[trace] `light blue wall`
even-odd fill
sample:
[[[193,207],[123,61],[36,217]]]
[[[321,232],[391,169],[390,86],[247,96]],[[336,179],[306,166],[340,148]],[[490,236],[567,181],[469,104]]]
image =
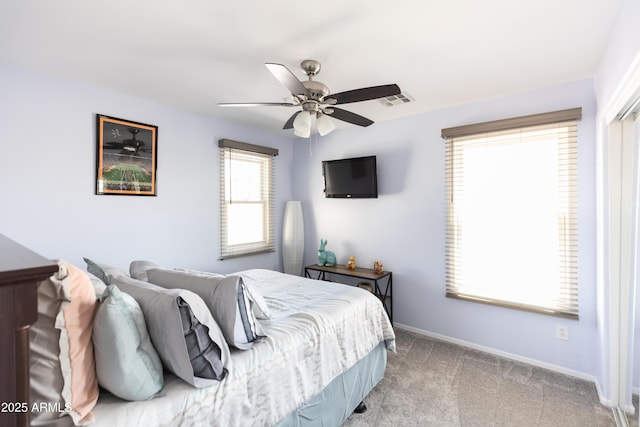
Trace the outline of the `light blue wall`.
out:
[[[319,238],[326,238],[342,264],[353,253],[359,265],[369,266],[378,258],[394,273],[394,317],[395,322],[582,373],[599,376],[595,278],[594,159],[594,131],[595,101],[593,81],[589,79],[480,103],[472,104],[362,128],[341,129],[309,145],[309,140],[291,140],[285,135],[248,129],[102,89],[0,64],[0,148],[0,199],[2,203],[0,232],[51,258],[64,258],[79,265],[84,255],[125,269],[131,259],[148,258],[161,264],[226,272],[255,267],[281,269],[279,248],[277,253],[219,262],[218,153],[215,142],[222,137],[280,148],[280,156],[276,157],[276,233],[279,240],[284,201],[297,198],[303,202],[307,238],[305,263],[313,263]],[[444,148],[440,128],[567,108],[582,106],[584,119],[580,122],[579,184],[581,320],[577,322],[444,298]],[[159,125],[158,197],[95,196],[95,113]],[[378,155],[380,198],[371,200],[331,200],[323,198],[320,160],[371,154]],[[555,325],[569,325],[570,340],[566,342],[555,339]]]
[[[129,96],[0,64],[0,232],[49,258],[62,258],[81,265],[83,255],[125,269],[133,259],[148,259],[167,266],[206,269],[210,271],[230,272],[253,267],[281,269],[280,249],[275,253],[219,262],[219,162],[218,139],[227,138],[278,148],[281,154],[275,158],[276,194],[276,218],[281,218],[285,202],[291,198],[290,174],[293,153],[291,140],[280,134],[252,130],[181,111]],[[94,195],[95,179],[96,113],[103,114],[158,126],[158,142],[157,197]],[[276,220],[276,236],[280,236],[281,220]]]
[[[320,237],[328,240],[327,249],[335,252],[339,263],[347,263],[349,255],[355,255],[358,265],[371,267],[374,260],[381,259],[386,269],[393,271],[394,289],[394,322],[537,361],[590,376],[596,375],[598,363],[596,347],[595,222],[594,214],[595,194],[594,134],[595,100],[593,80],[587,79],[513,96],[437,111],[406,119],[377,123],[368,128],[352,128],[340,130],[314,141],[297,140],[295,148],[294,196],[302,201],[305,218],[305,264],[316,262],[316,250]],[[583,118],[579,123],[578,181],[580,321],[572,321],[554,317],[445,298],[445,149],[440,134],[442,128],[569,108],[583,107]],[[376,154],[378,162],[379,199],[324,199],[321,160]],[[556,338],[556,324],[569,326],[570,341],[561,341]]]

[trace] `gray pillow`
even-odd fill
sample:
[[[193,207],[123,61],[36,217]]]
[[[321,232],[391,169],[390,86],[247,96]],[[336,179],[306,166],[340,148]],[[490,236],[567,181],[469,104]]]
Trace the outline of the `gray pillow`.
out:
[[[83,259],[87,265],[87,271],[95,276],[101,280],[107,285],[109,284],[109,276],[118,276],[122,275],[127,276],[125,272],[120,269],[105,264],[97,263],[90,259],[84,257]]]
[[[137,280],[148,281],[147,274],[147,270],[154,268],[163,268],[157,264],[150,261],[144,260],[135,260],[130,263],[129,272],[131,277],[137,279]]]
[[[89,272],[87,272],[87,276],[89,277],[92,284],[94,288],[95,293],[98,300],[100,299],[107,287],[106,283],[93,274]]]
[[[109,285],[104,292],[94,319],[94,325],[92,337],[96,362],[96,369],[99,383],[102,387],[121,399],[132,401],[147,400],[163,394],[163,373],[161,361],[149,338],[143,313],[138,303],[130,295],[123,293],[114,285]]]
[[[253,313],[251,295],[247,290],[240,276],[230,276],[222,277],[203,272],[157,269],[151,269],[147,271],[149,282],[171,289],[186,289],[193,292],[202,298],[221,329],[229,345],[242,350],[248,349],[266,337],[265,332]]]
[[[204,275],[218,278],[222,279],[227,276],[226,275],[217,273],[201,271],[200,270],[196,270],[181,268],[175,268],[172,270],[187,273],[192,273],[198,275]],[[162,269],[162,267],[158,267],[156,268]]]
[[[149,283],[123,276],[114,277],[110,276],[111,283],[115,284],[124,292],[130,295],[139,303],[144,315],[151,340],[165,367],[179,377],[195,387],[206,387],[226,376],[226,367],[230,359],[229,348],[219,328],[202,299],[192,292],[180,289],[166,289]]]

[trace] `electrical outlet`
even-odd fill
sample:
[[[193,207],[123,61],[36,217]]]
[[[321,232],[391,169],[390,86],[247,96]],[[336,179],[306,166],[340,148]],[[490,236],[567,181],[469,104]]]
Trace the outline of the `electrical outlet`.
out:
[[[556,327],[556,335],[557,339],[565,340],[569,340],[569,335],[568,326],[558,325]]]

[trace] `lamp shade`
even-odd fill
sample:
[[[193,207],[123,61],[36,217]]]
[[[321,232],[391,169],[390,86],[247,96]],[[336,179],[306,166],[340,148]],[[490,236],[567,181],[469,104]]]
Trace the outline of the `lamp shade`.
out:
[[[332,120],[324,114],[318,114],[316,123],[318,132],[321,136],[324,136],[331,132],[336,128]]]
[[[299,137],[304,138],[309,138],[311,133],[311,131],[309,127],[306,132],[301,132],[294,128],[294,134]]]
[[[286,274],[301,275],[303,262],[304,246],[304,224],[302,208],[300,201],[287,201],[285,207],[284,219],[282,231],[282,252],[284,271]]]
[[[293,123],[294,130],[294,134],[300,137],[307,138],[310,136],[311,128],[311,115],[309,111],[301,111],[296,117]]]

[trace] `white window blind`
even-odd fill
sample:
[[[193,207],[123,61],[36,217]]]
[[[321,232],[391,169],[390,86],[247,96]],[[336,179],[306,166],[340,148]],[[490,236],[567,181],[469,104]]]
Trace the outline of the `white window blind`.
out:
[[[221,259],[265,252],[274,251],[273,208],[274,189],[273,166],[273,156],[278,154],[278,150],[229,140],[223,139],[219,143],[220,150],[221,240]]]
[[[446,161],[448,204],[446,263],[447,278],[446,296],[578,319],[579,314],[577,268],[577,121],[581,115],[581,108],[442,130],[447,140]]]

